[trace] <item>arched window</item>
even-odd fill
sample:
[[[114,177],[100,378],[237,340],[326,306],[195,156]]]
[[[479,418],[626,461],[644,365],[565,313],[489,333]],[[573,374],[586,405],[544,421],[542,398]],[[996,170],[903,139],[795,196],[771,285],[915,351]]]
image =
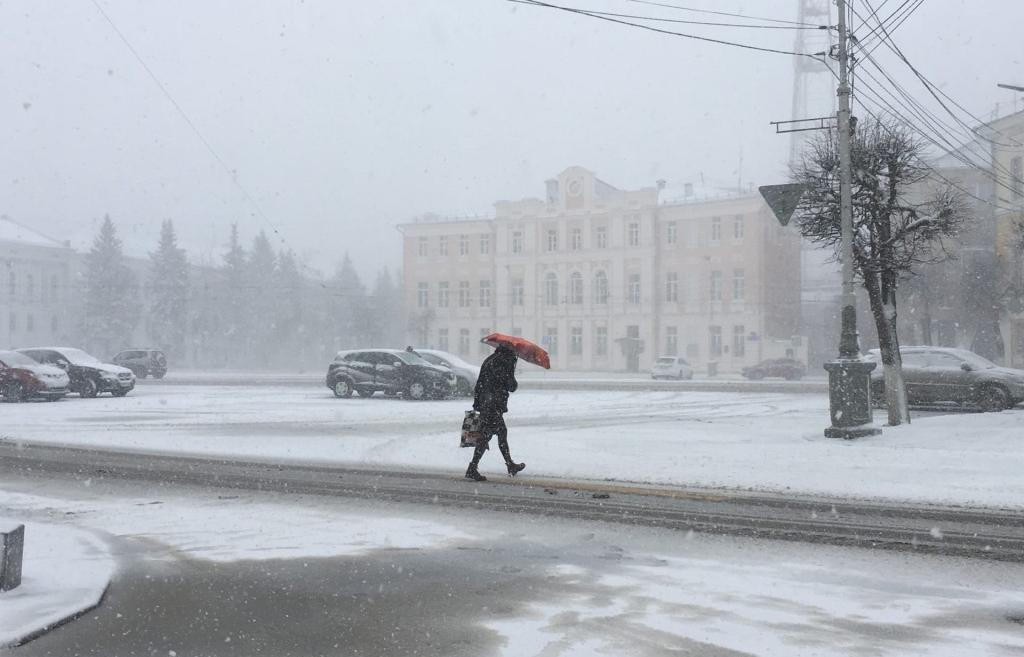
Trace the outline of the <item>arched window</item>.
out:
[[[578,272],[572,272],[570,279],[570,286],[569,295],[571,304],[583,304],[583,280],[582,275]]]
[[[558,284],[557,275],[552,272],[548,272],[545,276],[545,303],[548,305],[558,305]]]
[[[595,276],[594,287],[594,299],[596,304],[606,304],[608,301],[608,282],[607,275],[602,271],[598,271]]]

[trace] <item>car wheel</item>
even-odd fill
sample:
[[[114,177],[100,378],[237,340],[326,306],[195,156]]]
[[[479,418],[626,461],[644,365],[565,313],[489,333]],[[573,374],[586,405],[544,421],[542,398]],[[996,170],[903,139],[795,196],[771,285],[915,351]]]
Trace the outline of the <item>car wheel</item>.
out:
[[[98,385],[95,380],[87,377],[79,386],[78,392],[82,398],[95,398],[98,394],[99,390]]]
[[[398,394],[398,392],[394,390],[384,390],[384,395],[387,397],[392,398],[396,397]]]
[[[1010,405],[1010,399],[1006,390],[999,386],[993,385],[982,387],[976,394],[975,399],[977,405],[983,412],[996,412],[1004,410]]]
[[[118,389],[120,390],[115,390],[111,393],[113,397],[124,397],[128,394],[129,390],[125,389]]]
[[[12,381],[4,389],[3,396],[5,401],[14,403],[23,401],[25,397],[24,388],[20,381]]]
[[[414,382],[409,385],[406,393],[407,399],[418,400],[423,399],[426,393],[426,388],[422,383]]]
[[[334,395],[338,398],[348,398],[352,396],[352,387],[350,381],[344,379],[340,379],[335,382],[332,388]]]
[[[372,397],[376,391],[371,389],[357,389],[357,393],[359,397],[366,398]]]

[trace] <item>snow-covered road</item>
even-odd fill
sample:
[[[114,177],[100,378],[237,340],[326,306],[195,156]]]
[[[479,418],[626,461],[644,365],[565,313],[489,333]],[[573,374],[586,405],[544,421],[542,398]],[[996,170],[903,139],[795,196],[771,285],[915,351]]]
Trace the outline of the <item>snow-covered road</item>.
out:
[[[1024,507],[1024,450],[1020,449],[1024,426],[1024,411],[923,417],[908,426],[884,430],[883,435],[847,443],[823,438],[828,415],[825,396],[776,393],[559,391],[521,391],[513,396],[508,420],[514,457],[529,464],[525,475],[578,479],[615,480],[663,485],[717,487],[1014,508]],[[412,402],[382,398],[337,400],[325,389],[274,387],[165,386],[149,383],[125,398],[67,399],[61,402],[0,405],[0,436],[17,440],[203,455],[458,472],[465,468],[469,453],[458,448],[458,429],[468,401]],[[482,462],[485,473],[495,474],[501,469],[496,450]]]

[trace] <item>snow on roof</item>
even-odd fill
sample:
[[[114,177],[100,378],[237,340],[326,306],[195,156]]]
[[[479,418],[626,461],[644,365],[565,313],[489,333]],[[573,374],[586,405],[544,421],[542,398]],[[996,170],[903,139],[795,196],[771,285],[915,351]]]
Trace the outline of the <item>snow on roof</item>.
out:
[[[44,235],[16,221],[5,215],[0,215],[0,241],[4,241],[55,248],[68,248],[67,244]]]

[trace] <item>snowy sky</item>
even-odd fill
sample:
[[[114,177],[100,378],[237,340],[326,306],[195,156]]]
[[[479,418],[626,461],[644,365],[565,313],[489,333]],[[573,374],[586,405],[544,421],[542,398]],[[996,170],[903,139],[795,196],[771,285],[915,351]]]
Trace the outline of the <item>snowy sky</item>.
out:
[[[259,230],[277,231],[277,247],[292,248],[315,267],[329,271],[346,250],[364,274],[399,262],[400,244],[394,225],[424,212],[451,214],[489,213],[493,200],[542,195],[544,180],[572,164],[584,165],[620,188],[646,187],[661,177],[676,185],[704,177],[711,186],[775,182],[784,174],[787,140],[772,133],[767,121],[790,118],[792,58],[653,34],[568,14],[496,0],[329,2],[320,0],[133,2],[126,0],[31,1],[5,0],[0,2],[0,119],[4,135],[0,171],[0,212],[86,248],[105,212],[116,219],[129,251],[142,255],[154,247],[162,218],[172,218],[194,259],[219,260],[231,222],[238,222],[246,242]],[[1013,93],[996,88],[996,82],[1024,83],[1019,27],[1024,21],[1024,2],[933,0],[924,4],[894,35],[913,63],[975,114],[988,117],[999,101],[1004,112],[1012,108]],[[689,0],[677,4],[788,19],[796,18],[796,0]],[[791,50],[793,31],[675,26],[677,30]],[[627,0],[576,0],[575,6],[696,20],[716,17],[647,6]],[[213,157],[96,6],[105,11],[224,163]],[[880,49],[875,54],[910,87],[910,80],[892,56]]]

